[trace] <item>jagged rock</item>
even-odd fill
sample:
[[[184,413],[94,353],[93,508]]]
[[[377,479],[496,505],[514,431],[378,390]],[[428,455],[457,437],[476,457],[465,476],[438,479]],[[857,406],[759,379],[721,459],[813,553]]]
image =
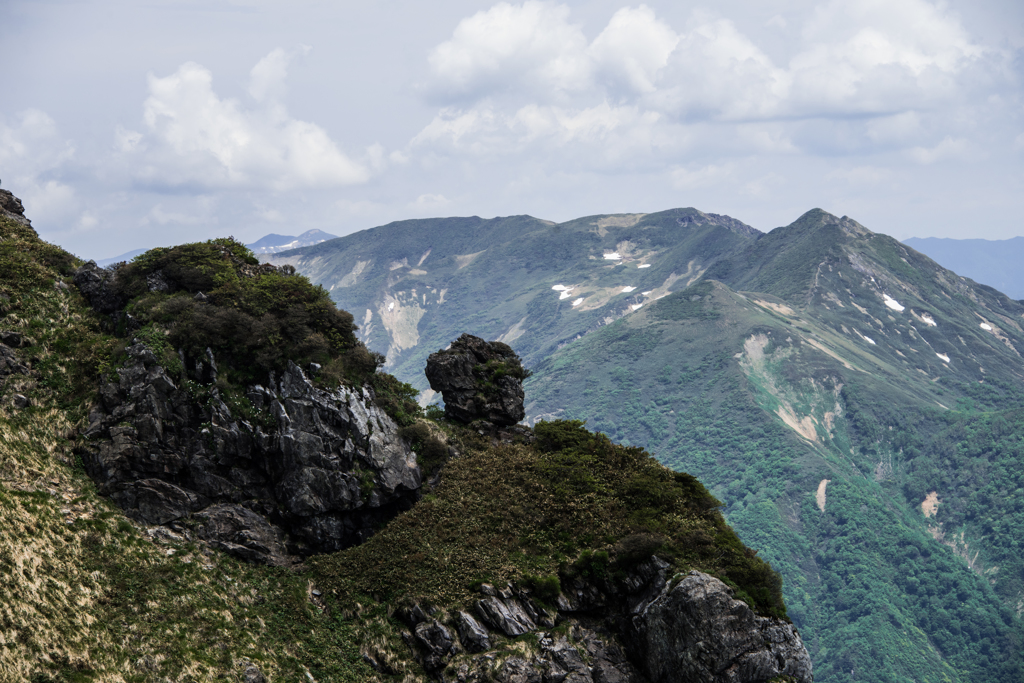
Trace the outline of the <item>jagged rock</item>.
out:
[[[20,199],[7,190],[0,189],[0,215],[13,220],[26,226],[31,226],[31,221],[24,216],[24,208]]]
[[[29,367],[23,364],[13,350],[7,346],[0,344],[0,386],[2,386],[4,378],[9,375],[15,374],[26,375],[29,373]]]
[[[421,475],[414,454],[398,433],[398,426],[371,401],[369,392],[342,387],[330,392],[316,389],[293,362],[270,387],[252,386],[247,393],[255,406],[266,411],[267,423],[254,425],[238,420],[212,387],[209,399],[200,404],[183,388],[177,386],[144,343],[126,348],[130,361],[118,371],[119,381],[102,384],[99,404],[92,409],[85,434],[96,443],[81,455],[91,476],[131,517],[148,524],[164,524],[195,515],[211,544],[249,560],[277,564],[287,562],[287,556],[335,551],[366,540],[378,525],[414,503],[419,494]],[[210,352],[203,376],[208,381],[216,364]]]
[[[266,683],[266,679],[256,664],[247,659],[242,659],[240,664],[243,668],[243,679],[244,683]]]
[[[788,676],[800,683],[812,681],[812,669],[809,656],[792,624],[756,615],[746,604],[732,597],[732,590],[715,577],[692,570],[674,586],[667,587],[632,619],[635,658],[650,680],[668,683],[682,682],[733,683],[763,682],[781,676]]]
[[[116,279],[116,270],[100,268],[95,262],[90,260],[79,268],[74,275],[74,283],[93,308],[101,313],[110,314],[118,312],[126,302],[118,294],[114,286]]]
[[[11,348],[22,348],[30,345],[34,342],[23,334],[11,331],[0,331],[0,343]]]
[[[460,640],[467,651],[472,652],[480,652],[488,650],[492,647],[487,629],[483,626],[471,615],[464,611],[457,611],[455,618],[455,625]]]
[[[461,683],[481,683],[485,681],[495,681],[499,683],[648,683],[616,646],[607,647],[601,636],[592,629],[573,622],[570,628],[572,641],[564,634],[553,635],[547,632],[537,632],[536,647],[503,660],[495,658],[494,653],[481,653],[462,663],[456,671],[448,671],[442,677],[442,681],[457,681]]]
[[[565,683],[765,683],[776,679],[804,683],[813,681],[809,656],[793,626],[781,620],[756,616],[746,604],[732,598],[731,590],[716,578],[696,571],[667,580],[670,564],[653,555],[616,578],[597,579],[598,587],[577,578],[564,587],[576,596],[572,601],[564,595],[559,598],[562,633],[554,634],[530,626],[521,613],[516,620],[510,615],[530,600],[523,590],[487,588],[484,599],[476,604],[488,623],[512,638],[533,631],[537,643],[504,660],[475,647],[461,623],[463,613],[455,613],[455,624],[465,650],[476,653],[455,670],[447,669],[441,680],[474,683],[478,681]]]
[[[278,566],[286,565],[291,562],[280,530],[269,524],[264,517],[240,505],[228,504],[217,504],[205,508],[194,516],[201,522],[196,534],[215,547],[253,562]]]
[[[457,642],[448,628],[436,620],[429,620],[416,625],[414,632],[417,639],[427,652],[424,661],[425,668],[432,671],[442,668],[459,650]]]
[[[442,394],[447,416],[466,423],[481,419],[499,426],[514,425],[525,417],[522,381],[526,375],[519,358],[511,348],[500,342],[487,342],[480,338],[468,334],[464,334],[447,349],[431,354],[428,359],[425,373],[432,389]]]
[[[510,637],[515,637],[537,629],[537,625],[524,608],[519,599],[510,597],[487,596],[477,602],[477,611],[488,625]]]

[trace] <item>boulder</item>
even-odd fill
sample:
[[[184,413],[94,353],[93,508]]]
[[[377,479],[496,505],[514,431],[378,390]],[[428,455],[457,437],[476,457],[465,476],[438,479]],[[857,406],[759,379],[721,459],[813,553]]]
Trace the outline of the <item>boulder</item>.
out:
[[[491,644],[488,631],[471,615],[467,612],[463,611],[458,611],[455,616],[455,625],[460,640],[467,651],[472,652],[481,652],[491,649]]]
[[[100,313],[113,314],[119,312],[126,302],[118,293],[115,286],[116,276],[116,270],[100,268],[94,261],[88,261],[77,270],[74,276],[74,283],[93,308]]]
[[[522,381],[530,374],[522,366],[520,359],[510,347],[500,342],[489,342],[468,334],[464,334],[448,348],[429,355],[425,372],[432,389],[441,393],[444,400],[446,416],[464,423],[483,420],[497,426],[514,425],[525,417]]]
[[[414,630],[415,636],[425,651],[424,665],[427,670],[435,671],[443,667],[459,650],[456,640],[449,629],[441,623],[435,620],[419,623]]]

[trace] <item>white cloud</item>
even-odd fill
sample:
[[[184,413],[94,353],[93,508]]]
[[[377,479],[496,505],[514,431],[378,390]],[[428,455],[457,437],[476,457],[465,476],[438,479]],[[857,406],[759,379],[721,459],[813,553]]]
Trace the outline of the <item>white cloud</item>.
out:
[[[720,119],[729,120],[754,119],[776,116],[781,101],[785,99],[791,78],[786,71],[775,66],[769,57],[727,19],[700,20],[694,28],[683,35],[672,54],[660,88],[646,99],[652,106],[686,120]]]
[[[969,141],[962,139],[957,139],[947,136],[934,147],[916,147],[908,151],[910,156],[920,164],[930,164],[945,160],[961,160],[967,158],[971,151]]]
[[[37,222],[58,224],[72,219],[78,208],[78,201],[74,189],[60,179],[64,168],[74,159],[75,149],[71,142],[61,139],[55,121],[46,113],[37,109],[28,109],[18,114],[11,123],[0,119],[0,167],[3,171],[3,188],[15,191],[24,202],[27,215]]]
[[[279,49],[266,56],[251,70],[249,92],[257,106],[247,107],[235,99],[222,98],[214,91],[211,71],[194,62],[183,63],[175,73],[165,77],[149,76],[149,96],[143,106],[144,132],[117,130],[115,145],[132,165],[141,169],[137,176],[145,183],[160,186],[188,186],[204,188],[255,188],[279,190],[320,187],[334,187],[367,181],[371,169],[343,153],[322,128],[313,123],[291,118],[280,99],[291,54]],[[383,151],[372,147],[367,159],[373,167],[380,168]]]
[[[264,102],[268,100],[282,100],[286,92],[285,82],[289,64],[296,52],[303,54],[308,54],[311,48],[302,45],[297,51],[290,53],[281,48],[275,49],[257,63],[250,71],[250,81],[248,92],[253,99],[258,102]]]
[[[84,231],[90,230],[94,228],[98,225],[99,221],[97,217],[89,210],[82,212],[79,218],[78,225],[79,228]]]
[[[605,81],[613,92],[625,92],[631,94],[643,94],[655,91],[659,72],[666,66],[669,57],[679,42],[679,36],[665,23],[657,19],[653,10],[642,5],[637,8],[624,8],[615,13],[604,30],[596,37],[587,50],[587,55],[593,62],[600,79]]]
[[[433,194],[427,193],[419,196],[412,204],[414,208],[431,211],[440,209],[451,204],[453,202],[441,194]]]
[[[162,204],[158,204],[153,207],[141,221],[142,225],[156,224],[161,226],[172,225],[196,225],[208,223],[216,223],[216,218],[189,214],[175,211],[169,211],[165,210]]]
[[[413,140],[414,147],[432,144],[477,154],[518,152],[535,140],[604,145],[612,138],[633,139],[635,155],[649,154],[652,148],[679,151],[687,126],[703,122],[734,124],[785,122],[789,132],[736,130],[748,153],[768,151],[793,152],[793,127],[799,121],[822,121],[856,131],[853,147],[908,148],[927,142],[920,114],[963,95],[973,84],[974,67],[999,56],[973,42],[955,14],[927,0],[832,0],[809,13],[788,63],[776,62],[731,20],[696,11],[681,30],[674,29],[646,6],[620,8],[591,42],[571,20],[568,7],[532,1],[517,5],[503,2],[461,21],[450,38],[430,53],[431,76],[426,89],[433,99],[447,105]],[[785,29],[786,19],[774,16],[768,24]],[[803,138],[811,145],[822,136],[814,133]]]
[[[732,180],[736,167],[732,164],[724,164],[720,165],[713,164],[692,169],[679,167],[671,170],[671,178],[673,186],[678,189],[687,190],[715,185],[721,182]]]
[[[901,109],[924,106],[952,96],[963,83],[959,79],[988,52],[972,42],[957,18],[942,7],[923,0],[833,0],[818,8],[804,29],[805,49],[791,60],[790,67],[794,82],[790,107],[795,111],[890,113]]]
[[[586,57],[587,41],[580,28],[568,23],[569,8],[530,0],[519,6],[503,2],[460,21],[451,39],[437,46],[428,58],[434,76],[427,89],[433,96],[449,100],[478,99],[511,88],[529,90],[545,97],[564,92],[578,91],[588,86],[590,81],[590,65]]]

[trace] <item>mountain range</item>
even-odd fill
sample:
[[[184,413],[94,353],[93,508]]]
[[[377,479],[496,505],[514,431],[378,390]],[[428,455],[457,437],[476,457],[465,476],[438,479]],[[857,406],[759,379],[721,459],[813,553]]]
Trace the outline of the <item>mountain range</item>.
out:
[[[672,468],[695,474],[725,505],[726,518],[742,538],[782,572],[788,610],[812,653],[817,681],[1020,681],[1021,616],[1024,611],[1024,420],[1024,305],[850,219],[813,209],[788,226],[764,234],[734,219],[691,208],[655,213],[592,216],[557,224],[528,216],[401,221],[272,257],[272,263],[292,266],[326,288],[340,307],[353,313],[366,346],[387,356],[387,370],[419,389],[424,403],[436,400],[421,373],[426,356],[464,332],[509,343],[534,373],[526,382],[527,420],[580,419],[620,443],[642,446]]]
[[[719,501],[692,475],[667,469],[641,448],[617,444],[572,419],[522,425],[525,370],[509,345],[465,335],[429,357],[425,371],[448,405],[422,411],[413,388],[379,369],[385,360],[356,339],[354,318],[291,266],[268,265],[232,237],[157,249],[105,270],[39,239],[16,196],[0,192],[0,681],[67,681],[424,682],[812,683],[811,657],[786,612],[780,575],[726,524]]]
[[[300,247],[314,245],[336,237],[336,236],[317,229],[311,229],[297,236],[285,235],[271,233],[246,246],[258,255],[265,255]],[[113,257],[96,260],[98,266],[105,267],[122,262],[128,262],[149,250],[147,249],[136,249]]]

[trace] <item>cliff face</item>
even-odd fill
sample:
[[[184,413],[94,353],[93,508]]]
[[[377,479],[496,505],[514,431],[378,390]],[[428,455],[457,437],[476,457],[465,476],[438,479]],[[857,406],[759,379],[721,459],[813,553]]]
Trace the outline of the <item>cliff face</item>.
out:
[[[288,555],[336,551],[367,539],[373,529],[416,501],[421,481],[415,455],[398,435],[396,423],[372,403],[369,394],[341,386],[331,392],[315,389],[299,367],[291,364],[278,381],[272,376],[268,387],[253,385],[246,396],[264,422],[254,424],[234,416],[215,388],[191,381],[192,391],[176,385],[146,346],[138,343],[128,349],[131,360],[118,371],[119,379],[103,383],[85,435],[94,443],[84,450],[87,469],[105,493],[118,503],[130,517],[148,524],[179,524],[192,515],[198,522],[196,533],[216,547],[256,562],[285,563]],[[197,377],[216,371],[214,358],[196,368]]]

